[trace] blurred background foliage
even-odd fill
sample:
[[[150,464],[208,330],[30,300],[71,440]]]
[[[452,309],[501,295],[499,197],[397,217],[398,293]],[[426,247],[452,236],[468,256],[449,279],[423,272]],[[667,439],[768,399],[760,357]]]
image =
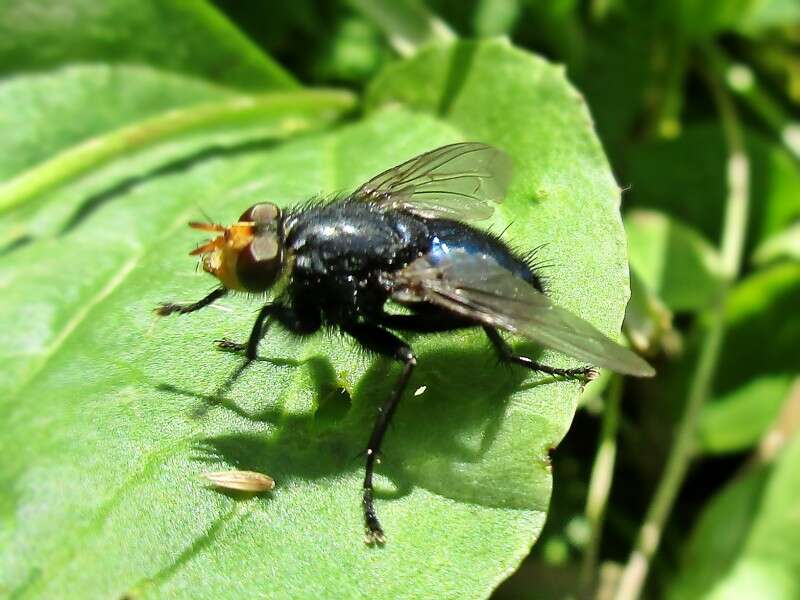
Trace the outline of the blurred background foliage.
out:
[[[624,328],[632,345],[651,359],[660,373],[652,381],[627,381],[607,376],[588,388],[570,433],[553,456],[555,488],[546,527],[530,556],[496,592],[498,598],[620,597],[679,598],[800,598],[800,277],[800,1],[791,0],[431,0],[424,2],[371,0],[213,0],[229,21],[194,10],[196,22],[187,23],[180,9],[165,1],[162,18],[168,30],[120,61],[159,62],[166,56],[181,71],[181,55],[169,52],[170,37],[184,35],[184,30],[226,32],[221,38],[241,57],[234,71],[221,70],[216,58],[204,62],[203,35],[186,36],[193,71],[242,90],[305,85],[364,89],[381,68],[431,42],[457,38],[507,36],[515,44],[565,66],[569,78],[584,95],[620,186],[629,248],[633,291]],[[100,24],[93,41],[70,39],[70,29],[42,27],[28,49],[3,52],[3,30],[15,27],[11,20],[0,24],[0,64],[6,71],[52,67],[66,56],[80,60],[83,47],[103,42]],[[136,36],[139,14],[126,15],[130,36]],[[269,54],[279,66],[263,60],[246,38]]]

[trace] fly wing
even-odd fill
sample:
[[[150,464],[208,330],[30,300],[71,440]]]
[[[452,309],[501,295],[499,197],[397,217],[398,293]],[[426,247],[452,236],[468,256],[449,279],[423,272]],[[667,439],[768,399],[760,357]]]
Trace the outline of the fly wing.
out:
[[[493,209],[489,202],[500,202],[504,198],[512,170],[512,162],[509,156],[496,148],[482,143],[467,142],[444,146],[415,157],[378,175],[361,186],[352,196],[356,198],[375,203],[388,209],[398,209],[429,218],[447,218],[461,220],[482,220],[491,216]]]
[[[596,366],[608,368],[619,373],[645,377],[654,375],[654,369],[636,354],[613,341],[583,319],[556,305],[547,297],[525,281],[515,276],[486,254],[472,255],[462,251],[455,251],[443,256],[423,256],[395,275],[396,290],[392,297],[401,303],[427,302],[484,324],[524,336],[540,344]]]

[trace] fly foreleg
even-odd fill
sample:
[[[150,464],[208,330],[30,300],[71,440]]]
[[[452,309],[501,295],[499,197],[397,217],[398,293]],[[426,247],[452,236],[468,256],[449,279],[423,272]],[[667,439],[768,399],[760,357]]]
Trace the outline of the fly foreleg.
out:
[[[215,340],[217,347],[223,350],[237,352],[245,351],[246,358],[249,362],[257,358],[258,345],[266,334],[272,319],[277,320],[286,330],[299,335],[305,335],[313,333],[319,329],[321,325],[319,315],[311,311],[303,312],[297,312],[292,308],[278,302],[272,302],[262,307],[257,316],[248,339],[247,343],[239,343],[227,339]]]
[[[236,352],[246,351],[246,357],[248,362],[254,360],[257,356],[258,345],[261,340],[267,333],[269,326],[269,318],[275,311],[275,304],[265,304],[260,310],[253,325],[250,335],[246,343],[239,343],[225,338],[214,341],[219,349],[227,351]]]
[[[226,381],[220,389],[220,394],[229,389],[257,357],[259,343],[266,333],[271,320],[275,320],[288,330],[299,335],[305,335],[317,331],[321,325],[320,317],[313,312],[299,313],[292,308],[277,302],[265,304],[260,310],[253,326],[247,343],[239,343],[224,339],[215,341],[218,348],[231,351],[245,351],[245,360],[239,367]]]
[[[197,311],[213,303],[227,294],[228,290],[223,287],[215,289],[205,297],[198,301],[190,304],[162,303],[155,309],[155,313],[160,316],[167,316],[174,313],[185,314]]]

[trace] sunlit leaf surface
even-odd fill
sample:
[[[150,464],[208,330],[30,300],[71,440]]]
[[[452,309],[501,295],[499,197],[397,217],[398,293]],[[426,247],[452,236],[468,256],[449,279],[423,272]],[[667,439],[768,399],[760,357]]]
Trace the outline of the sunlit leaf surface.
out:
[[[213,339],[246,337],[259,300],[235,296],[195,315],[158,320],[151,312],[157,302],[196,300],[214,285],[187,254],[200,239],[185,223],[202,217],[201,208],[217,222],[231,221],[252,203],[268,200],[288,208],[315,196],[346,192],[376,173],[417,153],[451,141],[478,140],[504,148],[517,163],[509,197],[496,213],[492,228],[511,226],[504,237],[521,250],[538,246],[551,296],[610,335],[618,335],[628,291],[624,235],[618,209],[619,194],[581,99],[561,70],[499,41],[430,49],[385,71],[371,86],[364,117],[331,131],[200,154],[119,186],[119,161],[51,194],[0,223],[7,233],[29,222],[47,222],[55,233],[6,247],[0,269],[0,347],[3,351],[0,454],[0,590],[24,597],[432,597],[481,597],[513,571],[538,536],[546,516],[552,483],[548,454],[568,432],[580,387],[500,365],[479,332],[411,338],[420,363],[407,395],[387,437],[377,483],[377,506],[389,539],[383,549],[364,546],[360,508],[361,452],[378,407],[398,371],[391,363],[363,355],[348,338],[322,334],[299,341],[273,328],[261,346],[261,358],[220,400],[215,392],[239,363],[238,357],[215,351]],[[200,474],[234,469],[257,471],[275,479],[274,492],[246,497],[209,490]],[[44,133],[57,111],[46,103],[37,118]],[[575,364],[569,359],[547,351],[540,358],[558,365]],[[111,192],[96,197],[108,172]],[[0,142],[4,154],[15,150],[6,136]],[[136,89],[140,81],[132,74],[125,85]],[[152,151],[169,164],[165,149]]]

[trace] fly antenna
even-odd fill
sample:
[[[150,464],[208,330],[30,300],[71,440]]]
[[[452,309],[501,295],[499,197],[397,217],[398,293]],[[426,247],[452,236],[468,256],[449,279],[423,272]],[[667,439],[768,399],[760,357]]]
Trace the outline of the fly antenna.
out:
[[[222,225],[210,223],[193,221],[188,224],[190,228],[191,228],[203,231],[216,232],[225,232],[226,228]]]

